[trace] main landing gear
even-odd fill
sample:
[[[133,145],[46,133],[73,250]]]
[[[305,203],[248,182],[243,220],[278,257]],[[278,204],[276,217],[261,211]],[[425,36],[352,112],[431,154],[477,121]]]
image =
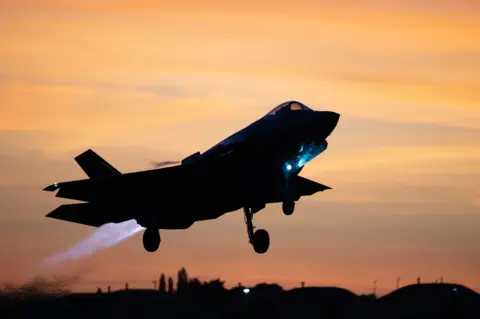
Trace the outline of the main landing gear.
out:
[[[146,251],[151,252],[155,252],[159,247],[161,241],[160,234],[159,230],[155,228],[148,228],[144,231],[143,238],[143,244]]]
[[[245,217],[245,221],[247,225],[247,231],[249,239],[250,244],[252,244],[254,249],[256,253],[261,254],[265,253],[268,250],[270,241],[268,232],[263,229],[259,229],[254,232],[253,220],[252,222],[254,211],[250,208],[246,208],[245,206],[244,211]]]

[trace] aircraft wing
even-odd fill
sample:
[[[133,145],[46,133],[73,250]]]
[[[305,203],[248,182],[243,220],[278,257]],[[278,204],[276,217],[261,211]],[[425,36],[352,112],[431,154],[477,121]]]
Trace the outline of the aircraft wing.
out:
[[[331,187],[327,186],[305,178],[300,176],[296,176],[294,184],[294,192],[293,196],[295,201],[298,201],[301,197],[306,196],[310,196],[318,192],[322,192],[326,190],[331,189]],[[285,201],[285,195],[283,183],[278,182],[271,187],[267,187],[268,191],[266,197],[257,198],[261,201],[265,200],[265,203],[277,203]]]
[[[112,222],[115,223],[120,223],[129,219],[120,215],[110,214],[108,209],[103,210],[98,207],[96,207],[89,203],[80,203],[78,204],[68,204],[62,205],[57,208],[45,216],[47,217],[70,222],[96,227],[98,227],[104,224]]]
[[[313,181],[297,175],[296,180],[296,187],[295,185],[297,195],[298,197],[305,196],[309,196],[321,191],[325,191],[326,190],[331,189],[331,187]]]

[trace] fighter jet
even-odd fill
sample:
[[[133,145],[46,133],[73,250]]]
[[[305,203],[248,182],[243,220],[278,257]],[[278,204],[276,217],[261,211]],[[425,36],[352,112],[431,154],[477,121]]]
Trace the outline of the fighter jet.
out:
[[[90,149],[74,158],[89,178],[80,180],[54,183],[43,190],[52,192],[57,191],[56,197],[78,200],[85,203],[65,204],[46,215],[47,217],[97,227],[107,223],[118,223],[133,219],[144,228],[143,243],[145,250],[149,252],[157,251],[161,241],[160,230],[171,229],[187,229],[196,222],[215,219],[227,213],[243,209],[249,242],[256,253],[264,254],[270,246],[269,233],[263,229],[254,230],[253,216],[271,203],[283,203],[283,214],[290,215],[294,212],[295,204],[302,196],[308,196],[331,188],[298,175],[308,162],[327,149],[328,144],[326,140],[338,123],[340,114],[330,111],[315,111],[297,101],[289,101],[279,105],[262,117],[203,153],[197,152],[182,160],[179,165],[123,174]]]

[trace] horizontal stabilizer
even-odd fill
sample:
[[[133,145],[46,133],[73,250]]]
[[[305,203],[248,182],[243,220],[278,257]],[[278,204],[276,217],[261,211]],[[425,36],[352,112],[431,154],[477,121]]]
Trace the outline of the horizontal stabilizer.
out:
[[[117,175],[121,175],[121,173],[106,161],[93,151],[90,149],[74,158],[75,160],[87,175],[88,177],[93,178],[103,178],[112,177]]]
[[[111,214],[108,213],[108,210],[102,211],[88,203],[81,203],[77,204],[68,204],[62,205],[57,208],[45,216],[47,217],[70,222],[82,224],[95,227],[99,227],[104,224],[112,222],[116,223],[125,221],[119,216],[112,218]]]
[[[84,201],[91,201],[94,197],[95,193],[94,190],[96,185],[98,185],[98,181],[90,179],[83,179],[85,180],[71,181],[52,184],[44,188],[43,190],[53,192],[58,190],[56,197]]]

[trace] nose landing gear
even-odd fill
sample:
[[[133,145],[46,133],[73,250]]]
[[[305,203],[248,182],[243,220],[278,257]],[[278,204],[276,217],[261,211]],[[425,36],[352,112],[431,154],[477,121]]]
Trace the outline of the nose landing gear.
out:
[[[296,176],[295,174],[291,174],[290,170],[286,170],[285,172],[284,170],[284,200],[282,205],[283,213],[288,216],[293,214],[295,206],[295,200],[294,202],[296,191],[295,186],[296,188],[295,181]],[[291,166],[290,163],[288,166],[292,167]]]

